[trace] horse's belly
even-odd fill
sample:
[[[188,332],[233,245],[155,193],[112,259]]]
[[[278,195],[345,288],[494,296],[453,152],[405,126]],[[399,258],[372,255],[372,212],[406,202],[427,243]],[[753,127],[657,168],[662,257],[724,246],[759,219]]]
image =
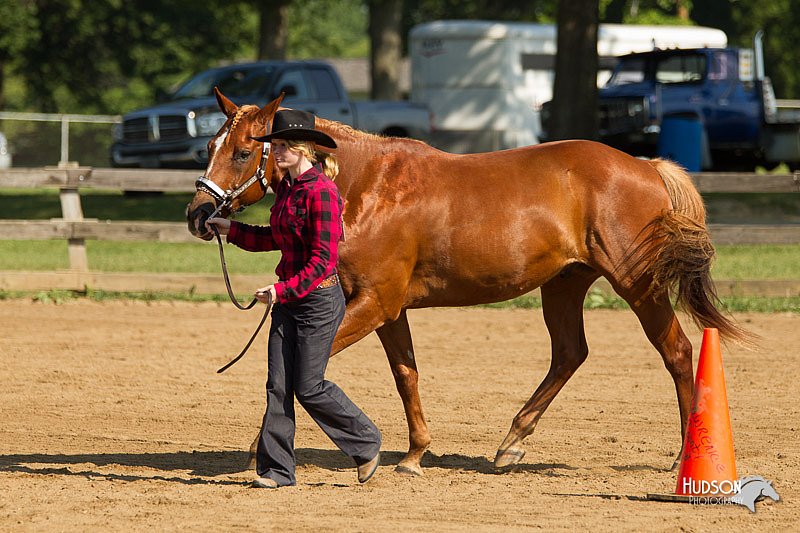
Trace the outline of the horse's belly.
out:
[[[508,300],[528,293],[541,286],[558,273],[563,267],[563,262],[544,261],[525,265],[518,268],[509,269],[507,263],[497,262],[484,262],[479,265],[462,265],[458,268],[444,269],[431,275],[413,277],[409,286],[407,304],[412,307],[459,306],[498,302]]]

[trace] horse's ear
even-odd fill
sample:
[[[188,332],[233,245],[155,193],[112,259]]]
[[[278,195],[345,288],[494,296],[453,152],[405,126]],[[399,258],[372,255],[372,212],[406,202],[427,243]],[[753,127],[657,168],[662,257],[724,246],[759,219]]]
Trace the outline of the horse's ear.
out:
[[[216,99],[220,108],[227,117],[231,117],[235,115],[238,109],[238,107],[232,101],[222,94],[222,92],[215,85],[214,90]]]
[[[256,122],[257,122],[265,127],[277,111],[284,96],[284,93],[281,93],[276,99],[267,104],[258,111],[256,118]]]

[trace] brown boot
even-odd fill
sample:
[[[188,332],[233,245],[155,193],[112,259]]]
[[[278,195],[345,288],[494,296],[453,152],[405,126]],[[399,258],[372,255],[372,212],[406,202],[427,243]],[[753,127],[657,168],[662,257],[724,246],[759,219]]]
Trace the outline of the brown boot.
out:
[[[373,476],[377,469],[380,463],[380,452],[378,452],[374,458],[368,462],[358,466],[357,468],[358,476],[358,481],[361,483],[365,483]]]

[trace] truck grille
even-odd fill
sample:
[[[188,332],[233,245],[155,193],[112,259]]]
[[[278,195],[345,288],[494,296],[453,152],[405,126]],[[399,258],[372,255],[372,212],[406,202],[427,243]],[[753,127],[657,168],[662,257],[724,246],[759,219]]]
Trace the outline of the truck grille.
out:
[[[644,98],[620,98],[616,99],[605,99],[600,101],[599,109],[600,119],[600,133],[601,137],[614,135],[624,133],[640,132],[648,123],[649,112],[648,101]]]
[[[129,143],[143,143],[165,141],[174,141],[183,139],[188,137],[186,117],[182,115],[150,115],[152,116],[129,119],[124,121],[123,126],[123,141]]]

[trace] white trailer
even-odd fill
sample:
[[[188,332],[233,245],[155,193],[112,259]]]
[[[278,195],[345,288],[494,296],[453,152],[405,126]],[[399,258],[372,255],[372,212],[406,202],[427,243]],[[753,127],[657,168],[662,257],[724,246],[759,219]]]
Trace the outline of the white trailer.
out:
[[[411,101],[427,105],[432,115],[432,144],[444,150],[459,153],[487,151],[537,144],[540,128],[539,111],[542,104],[552,99],[556,46],[556,26],[548,24],[478,21],[436,21],[415,26],[409,36],[411,64]],[[598,33],[598,48],[599,60],[598,85],[605,83],[614,65],[616,56],[660,48],[725,47],[728,39],[720,29],[692,26],[653,26],[601,24]]]

